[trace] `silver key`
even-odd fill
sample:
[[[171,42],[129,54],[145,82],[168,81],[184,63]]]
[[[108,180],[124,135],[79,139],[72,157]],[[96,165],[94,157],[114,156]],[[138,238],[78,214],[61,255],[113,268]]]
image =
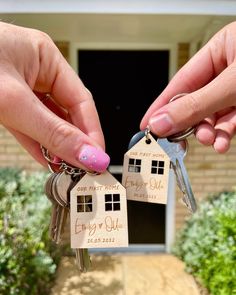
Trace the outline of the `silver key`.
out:
[[[50,175],[46,182],[45,187],[45,193],[48,198],[51,202],[52,203],[51,216],[49,229],[49,233],[51,240],[54,240],[54,238],[56,230],[57,222],[56,220],[58,219],[57,214],[58,216],[59,206],[60,206],[55,199],[52,192],[52,184],[54,179],[57,175],[57,173],[54,173]]]
[[[84,273],[88,271],[89,270],[91,266],[91,262],[89,254],[88,249],[84,248],[77,248],[79,249],[74,249],[75,251],[76,259],[76,263],[78,267],[79,271]],[[81,178],[81,176],[79,175],[75,177],[68,190],[68,192],[73,189],[73,188]]]
[[[52,190],[52,195],[55,200],[58,204],[56,212],[55,226],[55,230],[54,230],[52,239],[55,243],[59,244],[61,241],[61,237],[63,233],[67,218],[68,212],[67,191],[70,185],[71,181],[71,176],[65,173],[66,172],[61,172],[57,174],[57,176],[53,178],[51,190]]]
[[[80,271],[81,272],[86,272],[90,269],[91,263],[91,262],[89,254],[88,249],[82,248],[84,249],[80,248],[79,249],[75,249],[76,259],[77,264]]]
[[[52,241],[58,244],[61,242],[61,235],[63,231],[63,227],[65,223],[66,216],[65,212],[65,208],[58,204],[57,203],[55,211],[56,214],[53,221],[53,225],[51,235]]]
[[[168,155],[170,158],[172,166],[176,176],[177,182],[178,185],[183,194],[183,200],[188,209],[192,212],[195,212],[197,209],[196,201],[193,193],[188,175],[186,168],[184,164],[184,157],[186,156],[187,150],[187,140],[185,140],[178,142],[171,142],[169,141],[165,138],[161,138],[157,140],[158,143]]]
[[[68,200],[69,200],[68,196],[69,192],[78,181],[78,177],[73,180],[71,176],[63,171],[59,173],[55,173],[51,174],[47,181],[45,185],[45,192],[48,198],[52,203],[52,209],[50,227],[50,236],[53,241],[58,244],[61,240],[61,236],[63,232],[64,226],[66,221],[66,217],[69,211],[69,204]],[[86,272],[90,269],[91,262],[88,251],[88,249],[75,249],[76,260],[78,267],[81,272]]]
[[[50,224],[49,232],[51,240],[58,244],[61,240],[61,236],[66,221],[67,211],[69,210],[64,207],[68,204],[58,196],[56,189],[57,182],[56,182],[60,176],[61,173],[54,173],[52,174],[51,174],[47,181],[45,185],[45,192],[48,198],[52,203],[51,219]]]

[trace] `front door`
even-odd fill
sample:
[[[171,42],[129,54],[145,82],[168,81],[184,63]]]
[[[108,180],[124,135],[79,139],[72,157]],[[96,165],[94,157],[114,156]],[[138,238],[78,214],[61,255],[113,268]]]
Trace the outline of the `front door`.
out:
[[[139,131],[139,126],[141,119],[149,106],[165,87],[168,82],[169,54],[168,50],[145,51],[133,50],[78,50],[78,57],[79,62],[78,69],[79,75],[87,88],[92,92],[100,118],[106,142],[106,151],[110,156],[115,178],[121,181],[120,169],[123,162],[123,156],[127,149],[128,144],[132,136]],[[129,244],[165,244],[165,216],[166,214],[165,205],[146,203],[134,201],[128,201],[128,210]]]

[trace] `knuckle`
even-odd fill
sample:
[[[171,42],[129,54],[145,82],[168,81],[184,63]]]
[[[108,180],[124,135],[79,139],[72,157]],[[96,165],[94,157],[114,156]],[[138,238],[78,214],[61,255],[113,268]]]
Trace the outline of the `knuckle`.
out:
[[[190,115],[193,118],[198,118],[201,112],[201,108],[199,102],[199,101],[196,95],[190,94],[188,96],[188,107]]]
[[[35,34],[37,39],[42,42],[52,42],[52,40],[48,34],[44,32],[39,30],[35,30]]]
[[[74,132],[73,128],[69,128],[69,127],[66,122],[59,122],[61,123],[54,124],[52,129],[51,129],[49,133],[48,144],[54,151],[60,151],[62,146],[69,143],[70,142],[72,142],[72,139]]]
[[[47,33],[37,30],[35,30],[33,36],[34,41],[36,41],[36,43],[40,49],[46,49],[46,50],[52,47],[56,47],[52,39]]]

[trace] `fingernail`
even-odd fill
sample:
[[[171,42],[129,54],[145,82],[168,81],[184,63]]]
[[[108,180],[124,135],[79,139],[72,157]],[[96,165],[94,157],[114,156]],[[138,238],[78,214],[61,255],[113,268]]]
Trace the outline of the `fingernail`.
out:
[[[110,157],[101,149],[88,145],[84,145],[81,149],[76,159],[81,162],[84,166],[90,170],[96,171],[97,172],[101,172],[105,171],[108,166],[110,162]]]
[[[58,164],[62,162],[60,161],[62,161],[59,157],[55,156],[53,158],[53,164]]]
[[[155,117],[152,117],[149,121],[149,125],[150,129],[158,135],[162,136],[163,135],[164,135],[172,129],[174,125],[172,119],[166,114],[161,114]]]

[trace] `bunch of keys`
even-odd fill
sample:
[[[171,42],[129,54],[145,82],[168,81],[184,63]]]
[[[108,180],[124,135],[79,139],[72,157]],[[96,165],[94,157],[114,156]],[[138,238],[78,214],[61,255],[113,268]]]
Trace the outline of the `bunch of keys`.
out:
[[[48,167],[52,173],[48,178],[45,184],[45,193],[47,197],[52,203],[51,218],[50,222],[49,233],[51,240],[57,244],[60,244],[64,230],[67,218],[70,212],[69,197],[70,191],[78,181],[84,174],[82,170],[72,167],[62,161],[57,165],[60,165],[59,172],[54,172],[51,164],[55,164],[51,158],[47,150],[43,147],[41,147],[44,156],[48,163]],[[89,255],[88,249],[84,248],[78,248],[74,250],[76,255],[76,260],[78,267],[81,272],[86,272],[89,270],[91,263]]]
[[[153,147],[156,148],[162,147],[161,148],[168,156],[170,160],[170,167],[174,170],[178,186],[183,194],[182,200],[192,214],[197,210],[196,200],[193,193],[188,175],[186,168],[184,164],[184,159],[187,153],[188,147],[187,137],[195,132],[195,127],[191,127],[191,128],[167,138],[158,138],[157,143],[160,147]],[[134,135],[131,140],[128,147],[129,150],[134,149],[134,146],[139,144],[142,147],[140,142],[142,141],[147,143],[146,148],[143,144],[143,149],[141,153],[137,147],[138,152],[136,152],[140,158],[144,155],[149,143],[154,139],[150,134],[149,127],[145,131],[141,131]],[[152,167],[152,169],[160,170],[159,179],[163,178],[164,172],[164,162],[160,157],[152,161],[163,165],[157,169]],[[185,93],[179,94],[172,98],[170,102],[185,95],[187,95]],[[126,184],[127,182],[124,178],[125,173],[129,175],[128,171],[123,171],[123,182],[122,180],[123,185],[127,187]],[[135,192],[131,191],[131,195],[129,199],[138,200],[133,197],[134,193]],[[148,190],[148,183],[143,181],[143,186],[147,185],[146,186],[145,190]],[[168,186],[168,183],[165,183],[162,185],[164,188]],[[166,203],[161,200],[155,202],[158,203]],[[134,163],[137,163],[137,159],[133,159]],[[137,167],[141,172],[141,165]],[[150,157],[156,156],[153,152]],[[153,174],[150,174],[150,176],[153,180]],[[132,152],[128,155],[132,157]],[[153,202],[152,200],[148,200],[149,202]],[[135,149],[133,153],[135,155]],[[141,159],[139,159],[139,160],[141,164]],[[160,156],[162,156],[160,153],[159,151]],[[144,178],[144,175],[141,177]],[[152,153],[145,153],[150,154]]]
[[[59,172],[54,172],[52,164],[55,164],[46,149],[42,147],[42,151],[45,158],[52,173],[47,180],[45,187],[45,191],[48,198],[52,204],[52,210],[50,226],[50,236],[53,242],[60,244],[62,234],[65,226],[66,216],[70,215],[71,248],[75,249],[77,263],[80,271],[85,272],[89,270],[91,264],[88,249],[89,248],[128,247],[128,241],[127,203],[125,188],[107,171],[101,174],[94,172],[87,172],[81,169],[73,167],[62,161],[58,163],[59,167]]]

